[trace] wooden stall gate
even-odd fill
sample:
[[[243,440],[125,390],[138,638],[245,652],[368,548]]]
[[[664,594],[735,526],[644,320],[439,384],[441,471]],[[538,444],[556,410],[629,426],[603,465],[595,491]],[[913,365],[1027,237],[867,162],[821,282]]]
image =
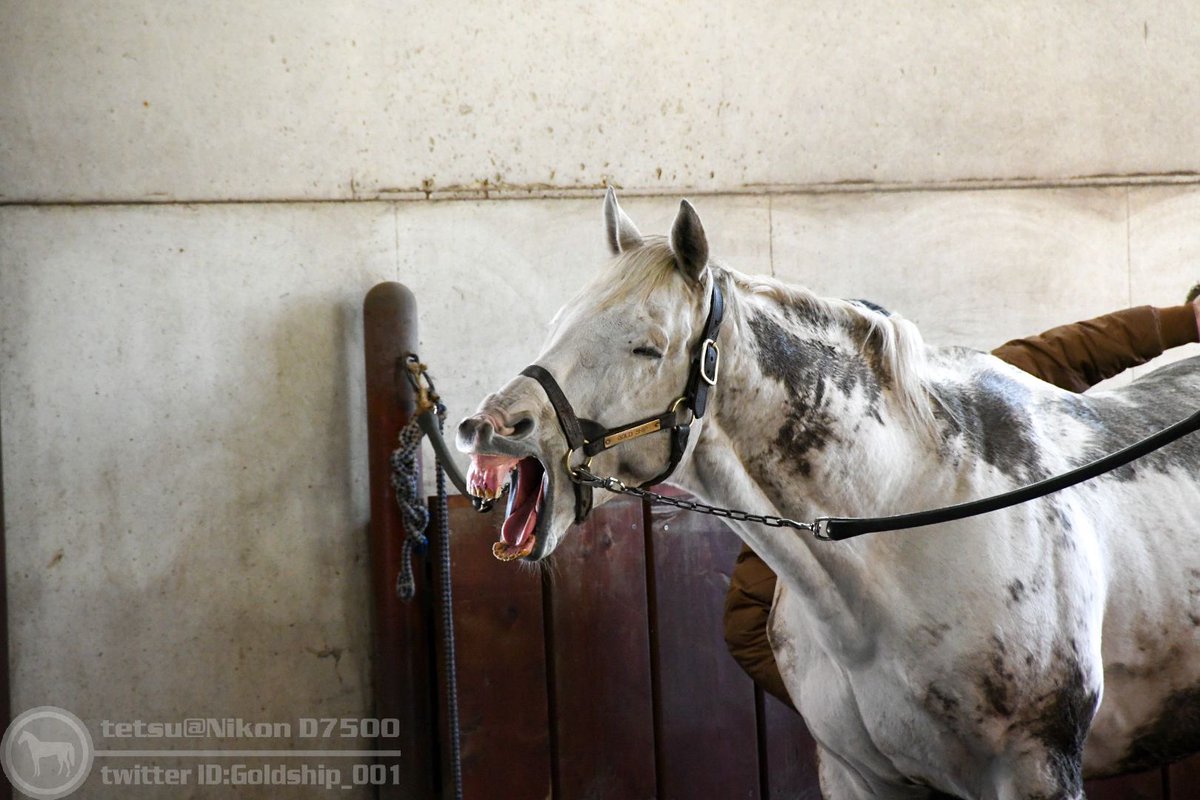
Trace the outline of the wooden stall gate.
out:
[[[498,536],[499,512],[478,515],[462,497],[451,505],[453,578],[465,797],[472,798],[630,799],[697,800],[819,798],[813,742],[799,715],[756,687],[728,654],[723,639],[723,601],[740,540],[718,520],[666,506],[652,506],[621,497],[601,507],[566,539],[544,568],[496,562],[489,549]],[[1164,769],[1086,785],[1089,800],[1197,800],[1200,796],[1200,758]]]
[[[719,520],[618,497],[596,510],[542,566],[499,562],[490,555],[503,513],[477,514],[465,498],[454,496],[450,505],[452,573],[464,797],[468,800],[640,800],[819,799],[813,742],[798,715],[754,686],[728,654],[723,640],[723,600],[740,541]],[[398,369],[417,339],[415,301],[404,287],[391,282],[373,288],[364,305],[371,476],[376,715],[401,719],[401,737],[379,741],[380,749],[402,749],[400,783],[380,790],[381,799],[453,797],[448,776],[440,625],[434,604],[438,586],[435,549],[415,560],[418,595],[406,605],[395,598],[395,580],[402,529],[389,482],[388,455],[412,409],[412,397]],[[1200,757],[1168,768],[1087,785],[1090,800],[1195,800],[1200,797]]]

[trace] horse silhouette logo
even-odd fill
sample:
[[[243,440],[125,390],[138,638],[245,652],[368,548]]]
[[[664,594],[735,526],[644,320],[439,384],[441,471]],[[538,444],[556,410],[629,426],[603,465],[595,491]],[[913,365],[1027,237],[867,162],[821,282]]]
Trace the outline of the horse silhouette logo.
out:
[[[21,732],[18,737],[18,743],[27,745],[34,765],[34,776],[38,778],[41,774],[41,763],[44,758],[56,759],[58,772],[60,775],[73,769],[75,765],[75,745],[70,742],[44,742],[40,740],[32,733],[26,730]]]
[[[0,742],[0,764],[12,785],[26,796],[40,800],[53,800],[69,795],[81,786],[89,775],[95,754],[92,739],[85,725],[71,712],[52,706],[43,706],[26,711],[12,721]]]

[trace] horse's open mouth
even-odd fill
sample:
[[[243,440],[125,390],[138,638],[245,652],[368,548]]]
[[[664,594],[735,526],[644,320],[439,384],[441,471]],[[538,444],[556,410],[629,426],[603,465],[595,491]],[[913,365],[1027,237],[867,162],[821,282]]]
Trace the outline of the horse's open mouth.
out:
[[[549,480],[543,465],[536,457],[515,458],[497,455],[474,455],[467,476],[467,489],[475,496],[487,499],[497,499],[507,490],[508,500],[500,540],[492,545],[495,558],[505,561],[531,557],[538,543],[538,527],[548,493]]]

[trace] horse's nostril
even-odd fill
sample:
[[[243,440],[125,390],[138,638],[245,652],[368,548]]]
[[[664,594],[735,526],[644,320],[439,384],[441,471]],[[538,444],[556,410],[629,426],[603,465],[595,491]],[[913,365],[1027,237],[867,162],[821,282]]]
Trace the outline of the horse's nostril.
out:
[[[534,421],[532,417],[526,416],[515,421],[511,427],[512,429],[511,438],[523,438],[529,435],[534,430]]]
[[[495,417],[489,414],[478,414],[462,421],[459,426],[457,439],[459,448],[465,451],[492,447],[505,440],[521,439],[530,435],[536,426],[533,416],[525,415],[513,420],[512,424],[504,425]]]
[[[469,448],[478,443],[489,440],[494,432],[491,422],[485,418],[475,416],[463,420],[460,424],[458,430],[458,441],[461,448]]]

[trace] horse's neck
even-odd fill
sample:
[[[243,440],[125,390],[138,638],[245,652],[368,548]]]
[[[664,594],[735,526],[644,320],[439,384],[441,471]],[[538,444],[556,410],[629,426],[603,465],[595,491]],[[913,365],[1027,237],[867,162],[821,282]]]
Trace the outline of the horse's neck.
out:
[[[725,345],[722,383],[715,395],[713,416],[736,460],[777,509],[792,515],[838,515],[895,513],[939,490],[929,482],[944,472],[937,443],[922,430],[900,388],[894,365],[888,365],[878,342],[871,339],[866,319],[829,319],[817,314],[790,313],[786,306],[754,298],[739,305],[738,329]]]
[[[684,486],[711,502],[804,520],[819,516],[874,516],[908,512],[946,504],[962,493],[978,490],[962,477],[971,471],[968,457],[946,460],[948,444],[921,427],[899,387],[894,359],[889,363],[856,320],[803,316],[781,304],[756,298],[738,300],[737,327],[723,344],[722,379]],[[832,545],[790,530],[740,524],[737,531],[789,586],[803,594],[816,619],[837,629],[831,638],[846,643],[869,640],[870,613],[863,607],[874,594],[863,551],[868,545],[863,539]],[[951,382],[938,390],[952,410],[966,415],[969,386]],[[945,365],[957,357],[951,352],[930,367],[951,373],[970,370],[966,363]],[[933,422],[933,431],[949,424],[944,416]]]
[[[760,297],[744,298],[732,293],[729,324],[722,335],[722,375],[689,465],[676,480],[705,501],[755,512],[809,519],[818,514],[834,514],[864,491],[875,478],[902,473],[894,448],[884,447],[889,433],[873,429],[893,418],[887,391],[861,354],[844,351],[806,327],[783,307]],[[829,547],[795,531],[734,522],[731,526],[789,586],[812,600],[814,613],[841,628],[830,638],[849,643],[864,637],[856,634],[864,575],[851,547]]]

